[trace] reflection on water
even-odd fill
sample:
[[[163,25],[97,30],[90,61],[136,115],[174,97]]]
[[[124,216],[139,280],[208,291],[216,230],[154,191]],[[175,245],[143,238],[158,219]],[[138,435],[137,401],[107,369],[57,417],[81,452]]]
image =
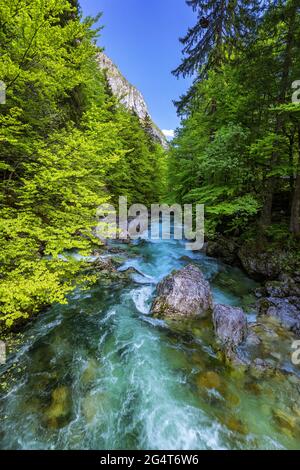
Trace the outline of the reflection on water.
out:
[[[220,360],[213,335],[211,321],[167,322],[151,318],[149,311],[157,282],[174,269],[179,268],[191,261],[198,263],[205,274],[212,283],[215,301],[244,307],[253,322],[253,292],[255,285],[238,270],[230,268],[204,255],[185,251],[183,244],[173,241],[141,242],[127,248],[127,260],[121,269],[136,268],[131,284],[106,286],[100,282],[87,292],[74,292],[67,306],[55,305],[28,329],[25,343],[19,358],[15,384],[0,401],[1,422],[0,443],[2,449],[193,449],[300,448],[300,431],[299,380],[296,376],[281,372],[264,374],[254,369],[247,372],[231,369]],[[284,335],[279,332],[277,338],[266,332],[266,341],[274,341],[274,353]]]

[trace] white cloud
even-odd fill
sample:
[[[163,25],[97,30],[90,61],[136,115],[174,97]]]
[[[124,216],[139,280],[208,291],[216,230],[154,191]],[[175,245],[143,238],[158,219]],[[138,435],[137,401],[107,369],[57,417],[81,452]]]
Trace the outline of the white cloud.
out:
[[[170,139],[174,138],[175,132],[174,134],[174,130],[170,129],[171,130],[162,130],[162,132],[165,136],[166,138],[170,138]]]

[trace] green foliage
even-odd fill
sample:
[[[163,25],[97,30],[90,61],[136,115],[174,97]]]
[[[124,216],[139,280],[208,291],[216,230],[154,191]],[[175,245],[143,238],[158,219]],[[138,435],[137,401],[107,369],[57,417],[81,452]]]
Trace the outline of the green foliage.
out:
[[[133,202],[148,202],[157,199],[161,190],[161,176],[164,157],[162,150],[151,142],[136,117],[131,115],[111,96],[105,79],[98,69],[95,57],[97,50],[94,40],[97,32],[92,29],[93,19],[81,20],[76,1],[58,0],[0,0],[0,79],[7,84],[7,104],[0,106],[1,181],[0,205],[0,328],[10,327],[38,312],[41,308],[54,302],[65,302],[67,294],[79,283],[83,286],[94,278],[84,276],[84,262],[73,261],[71,257],[61,258],[62,254],[75,250],[83,254],[89,254],[93,246],[100,243],[93,234],[97,206],[124,193]]]
[[[165,174],[165,154],[162,148],[159,144],[155,144],[147,134],[141,127],[138,117],[119,108],[116,117],[120,125],[119,137],[126,152],[124,158],[121,159],[117,165],[108,172],[107,184],[110,192],[114,194],[115,198],[122,195],[127,195],[129,204],[138,203],[149,205],[160,200],[164,192],[164,184],[162,176]]]
[[[255,27],[264,8],[264,2],[256,0],[239,0],[235,1],[225,0],[186,0],[186,2],[193,10],[197,12],[197,19],[196,23],[193,27],[189,28],[187,34],[179,40],[183,45],[183,51],[184,57],[181,63],[177,69],[173,71],[175,77],[181,75],[185,76],[189,75],[194,76],[194,84],[190,91],[184,96],[180,100],[177,104],[179,113],[183,113],[193,105],[192,101],[195,93],[197,83],[202,79],[206,77],[208,72],[213,70],[218,71],[234,54],[234,50],[237,40],[240,48],[252,40],[256,31]]]
[[[300,119],[299,104],[291,102],[293,80],[300,80],[300,15],[298,2],[294,0],[265,4],[265,8],[255,17],[257,2],[227,2],[187,0],[198,14],[196,27],[190,29],[182,41],[185,46],[185,58],[175,74],[187,74],[197,71],[194,84],[188,94],[188,102],[182,102],[179,111],[183,117],[170,153],[170,190],[174,199],[180,202],[203,203],[206,207],[207,235],[213,235],[215,231],[232,233],[242,236],[244,232],[249,233],[251,225],[255,225],[254,238],[261,229],[268,236],[268,225],[281,219],[291,220],[290,229],[295,235],[300,235]],[[218,21],[224,25],[210,41],[209,33]],[[204,28],[200,23],[204,16],[209,24]],[[244,13],[234,17],[237,10]]]

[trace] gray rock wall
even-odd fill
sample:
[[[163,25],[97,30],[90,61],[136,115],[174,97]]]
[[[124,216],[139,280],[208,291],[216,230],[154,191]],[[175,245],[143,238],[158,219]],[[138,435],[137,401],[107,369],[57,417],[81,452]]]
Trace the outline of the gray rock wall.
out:
[[[113,95],[117,97],[124,106],[128,109],[135,112],[142,124],[148,116],[150,116],[145,100],[141,92],[126,79],[108,56],[102,52],[97,54],[97,59],[100,69],[104,71]],[[166,149],[168,149],[168,143],[165,137],[159,128],[152,122],[151,136]]]

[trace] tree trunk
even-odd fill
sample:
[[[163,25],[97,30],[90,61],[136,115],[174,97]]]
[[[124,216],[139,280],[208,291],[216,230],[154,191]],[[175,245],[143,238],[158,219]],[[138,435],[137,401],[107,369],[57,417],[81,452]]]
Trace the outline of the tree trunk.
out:
[[[263,229],[271,225],[272,219],[272,218],[273,196],[275,188],[275,181],[274,177],[270,178],[266,181],[265,188],[264,200],[263,207],[261,212],[260,221],[260,225]]]
[[[217,69],[221,67],[224,58],[223,55],[223,29],[225,18],[225,0],[221,0],[219,8],[220,8],[220,11],[219,16],[216,23],[216,61]]]
[[[295,184],[291,208],[290,226],[290,230],[294,235],[299,236],[300,234],[300,129],[299,127],[298,136],[298,151],[299,153],[297,169]]]
[[[295,187],[292,204],[291,211],[290,227],[290,231],[296,236],[300,236],[300,168],[296,177]]]
[[[292,170],[293,167],[293,158],[294,148],[295,132],[295,128],[288,137],[289,139],[289,165]],[[292,172],[291,172],[289,180],[291,194],[293,193],[294,187],[294,178]]]

